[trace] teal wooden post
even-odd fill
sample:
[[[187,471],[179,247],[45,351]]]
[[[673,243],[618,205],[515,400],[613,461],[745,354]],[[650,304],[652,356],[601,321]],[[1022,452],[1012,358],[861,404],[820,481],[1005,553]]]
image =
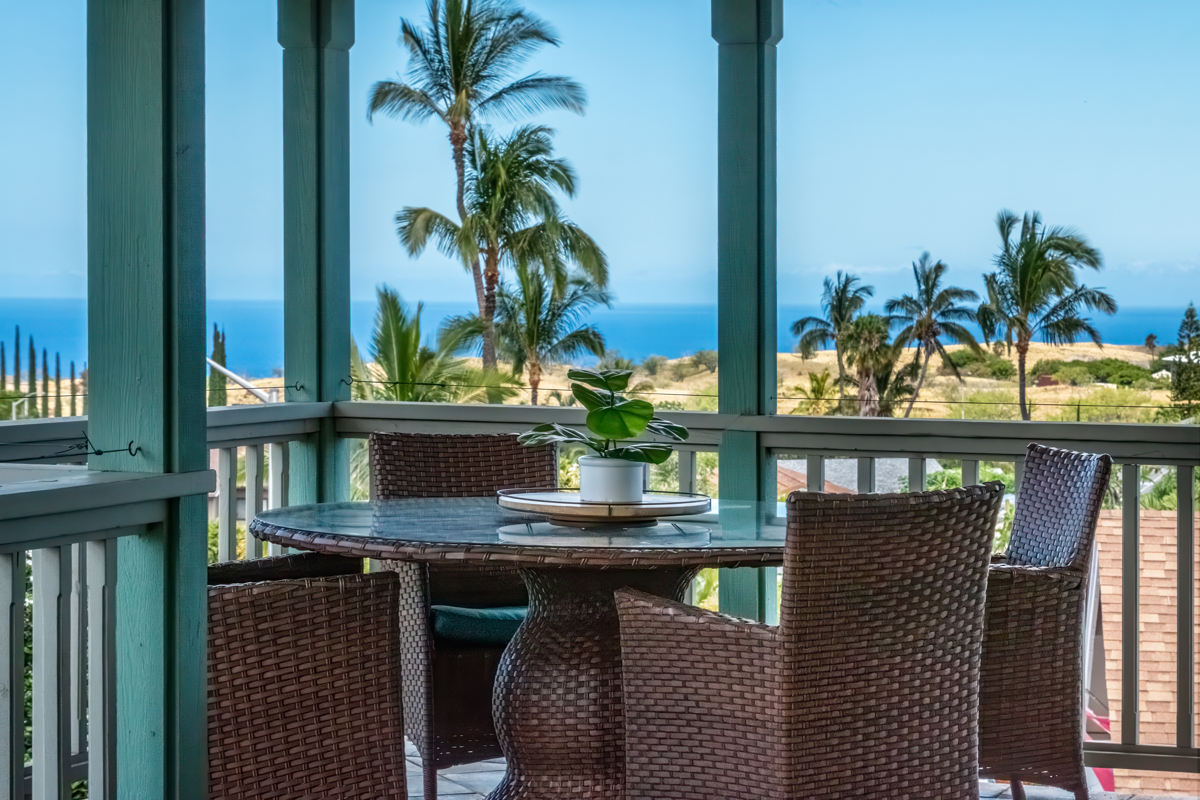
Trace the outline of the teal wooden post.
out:
[[[349,51],[354,39],[354,0],[278,0],[278,39],[283,48],[284,122],[284,217],[285,379],[287,401],[324,402],[350,399],[349,202]],[[288,504],[297,504],[348,499],[349,491],[348,444],[336,436],[332,419],[322,419],[320,429],[307,440],[291,444]]]
[[[205,301],[204,0],[89,0],[87,25],[89,437],[106,454],[89,458],[90,469],[153,472],[181,472],[207,469],[203,331]],[[117,795],[122,798],[204,798],[207,784],[205,653],[207,530],[205,497],[197,496],[169,502],[168,522],[119,541],[117,557],[116,621]],[[136,455],[120,449],[132,442]]]
[[[724,414],[767,415],[776,412],[776,45],[782,36],[782,0],[712,0],[712,36],[718,43],[718,377],[719,411]],[[720,501],[737,500],[773,501],[777,495],[775,468],[755,432],[727,431],[720,444]],[[764,620],[774,615],[775,570],[721,570],[719,598],[722,611]]]

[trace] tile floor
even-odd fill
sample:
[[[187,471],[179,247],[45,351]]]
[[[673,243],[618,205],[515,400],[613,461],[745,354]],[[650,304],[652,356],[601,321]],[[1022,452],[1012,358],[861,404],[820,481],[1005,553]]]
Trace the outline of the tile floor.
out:
[[[438,800],[482,800],[499,783],[504,773],[504,763],[503,758],[441,770],[439,774],[438,787]],[[408,800],[423,800],[423,775],[420,758],[414,746],[406,742]],[[1073,795],[1059,790],[1033,786],[1026,786],[1028,800],[1073,800]],[[1006,784],[984,783],[980,786],[980,798],[1012,798]],[[1090,800],[1158,800],[1149,796],[1119,793],[1093,793]],[[1165,800],[1186,800],[1177,796]]]

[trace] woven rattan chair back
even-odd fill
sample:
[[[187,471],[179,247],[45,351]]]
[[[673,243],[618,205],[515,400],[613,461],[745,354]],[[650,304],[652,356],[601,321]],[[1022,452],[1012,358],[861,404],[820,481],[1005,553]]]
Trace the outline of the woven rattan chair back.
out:
[[[791,494],[787,501],[787,535],[779,632],[783,776],[787,797],[970,797],[977,789],[977,697],[988,562],[1003,488],[998,482],[948,491],[884,495]]]
[[[210,585],[208,627],[208,735],[210,795],[215,798],[284,798],[313,797],[404,798],[406,787],[401,698],[397,578],[391,573],[362,574],[362,560],[342,559],[342,566],[305,555],[262,560],[234,577],[252,577],[255,582]],[[229,579],[230,571],[214,564],[209,582]],[[299,577],[311,567],[318,574],[359,571],[330,577]],[[286,578],[273,581],[272,571]]]
[[[1111,470],[1112,460],[1109,456],[1063,450],[1031,443],[1027,448],[1022,485],[1019,490],[1010,540],[1005,556],[1007,562],[1014,565],[1086,568],[1089,561],[1099,513]]]
[[[492,497],[498,490],[518,488],[553,489],[557,483],[557,464],[554,446],[524,447],[518,441],[516,435],[502,434],[456,435],[407,433],[372,433],[369,439],[372,497],[378,499],[396,499],[426,497]]]
[[[427,800],[436,800],[436,769],[498,757],[501,753],[492,720],[491,691],[503,647],[436,644],[429,626],[430,605],[486,607],[527,605],[529,597],[516,567],[496,564],[384,562],[399,575],[406,735],[415,743],[423,759],[424,789]],[[552,489],[557,486],[557,458],[554,446],[523,447],[513,434],[460,435],[374,432],[369,439],[372,499],[382,500],[424,497],[493,497],[498,490],[515,488]]]

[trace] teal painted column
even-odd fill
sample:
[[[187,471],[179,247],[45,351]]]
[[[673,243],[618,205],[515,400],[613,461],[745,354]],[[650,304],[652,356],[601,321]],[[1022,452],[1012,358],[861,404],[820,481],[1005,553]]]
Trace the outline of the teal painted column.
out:
[[[204,8],[202,0],[88,0],[87,24],[89,437],[106,454],[89,458],[90,469],[153,472],[182,472],[207,469],[204,356],[205,270],[204,64]],[[207,784],[205,651],[207,531],[205,497],[197,496],[170,502],[167,523],[119,540],[117,555],[116,619],[117,795],[123,798],[204,798]],[[132,442],[136,455],[120,449]]]
[[[712,36],[718,43],[718,384],[720,413],[739,415],[768,415],[776,412],[776,45],[782,37],[782,0],[712,0]],[[774,501],[776,494],[775,466],[754,432],[727,431],[720,444],[720,501]],[[766,620],[774,615],[775,570],[721,570],[719,584],[720,609],[732,614]]]
[[[349,199],[349,50],[354,40],[354,0],[278,0],[278,39],[283,48],[284,133],[284,236],[285,366],[286,400],[302,402],[350,400]],[[289,504],[343,500],[349,497],[348,443],[336,437],[332,419],[324,419],[318,432],[290,447]]]

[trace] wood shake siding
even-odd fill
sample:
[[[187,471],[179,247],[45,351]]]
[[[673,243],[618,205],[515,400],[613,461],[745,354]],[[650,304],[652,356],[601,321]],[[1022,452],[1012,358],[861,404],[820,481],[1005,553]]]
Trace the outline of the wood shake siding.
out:
[[[1174,744],[1176,732],[1175,710],[1177,687],[1176,656],[1176,554],[1177,512],[1142,509],[1140,513],[1140,601],[1139,606],[1140,742],[1146,744]],[[1102,630],[1104,642],[1105,674],[1113,740],[1120,741],[1122,720],[1121,697],[1121,510],[1105,510],[1101,512],[1097,534],[1099,549]],[[1200,796],[1200,775],[1127,770],[1115,770],[1116,790],[1120,792]],[[1196,651],[1200,655],[1200,627],[1193,631]],[[1200,583],[1193,586],[1196,608],[1200,608]],[[1197,692],[1196,714],[1200,717],[1200,692]],[[1200,557],[1194,555],[1197,565],[1195,574],[1200,575]],[[1196,519],[1196,529],[1200,530],[1199,514]]]

